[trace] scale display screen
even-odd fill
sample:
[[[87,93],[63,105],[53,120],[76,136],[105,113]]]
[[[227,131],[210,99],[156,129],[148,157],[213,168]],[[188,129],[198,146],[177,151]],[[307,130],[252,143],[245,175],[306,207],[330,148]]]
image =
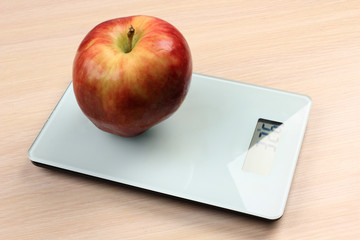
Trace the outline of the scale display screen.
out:
[[[280,139],[282,130],[283,123],[260,118],[257,123],[245,160],[243,167],[244,171],[266,176],[270,174],[272,166],[274,162]]]

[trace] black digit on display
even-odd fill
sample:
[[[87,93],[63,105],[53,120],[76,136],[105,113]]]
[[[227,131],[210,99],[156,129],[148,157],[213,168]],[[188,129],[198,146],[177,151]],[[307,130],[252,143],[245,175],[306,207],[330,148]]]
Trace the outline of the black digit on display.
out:
[[[262,124],[262,129],[268,131],[272,131],[272,127],[270,130],[270,128],[266,128],[265,125],[265,123]]]
[[[260,132],[259,134],[259,138],[263,137],[262,136],[262,135],[267,136],[269,134],[265,132]]]

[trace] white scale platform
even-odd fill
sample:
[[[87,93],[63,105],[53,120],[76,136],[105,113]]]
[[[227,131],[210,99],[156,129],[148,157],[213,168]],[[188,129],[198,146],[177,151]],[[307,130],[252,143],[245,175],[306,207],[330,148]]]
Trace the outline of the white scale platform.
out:
[[[77,104],[71,83],[29,150],[28,157],[34,162],[77,172],[174,196],[269,219],[278,219],[283,214],[297,161],[311,106],[311,99],[306,96],[202,75],[194,73],[187,97],[177,112],[169,118],[141,135],[133,138],[124,138],[101,131],[92,124],[81,111]]]

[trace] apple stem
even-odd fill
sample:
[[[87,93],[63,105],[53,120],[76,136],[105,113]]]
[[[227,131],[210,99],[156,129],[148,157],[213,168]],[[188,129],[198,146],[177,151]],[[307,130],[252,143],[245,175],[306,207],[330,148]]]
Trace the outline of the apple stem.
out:
[[[127,35],[129,42],[129,48],[128,52],[131,52],[132,48],[132,43],[133,37],[135,33],[135,30],[131,24],[131,28],[130,26],[129,31],[127,34]]]

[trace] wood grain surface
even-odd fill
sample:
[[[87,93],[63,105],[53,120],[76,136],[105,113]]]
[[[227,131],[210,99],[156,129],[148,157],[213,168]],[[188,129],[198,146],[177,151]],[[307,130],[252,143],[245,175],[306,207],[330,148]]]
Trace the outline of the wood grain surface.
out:
[[[360,239],[360,233],[360,54],[360,1],[279,0],[205,1],[201,0],[165,1],[161,0],[151,1],[86,1],[4,0],[0,6],[0,239]],[[313,103],[308,125],[284,216],[280,220],[272,222],[163,196],[132,188],[84,177],[36,167],[29,162],[27,151],[71,80],[72,62],[78,45],[87,32],[98,23],[113,18],[138,14],[154,15],[168,21],[177,27],[187,39],[192,51],[195,72],[301,93],[311,96]]]

